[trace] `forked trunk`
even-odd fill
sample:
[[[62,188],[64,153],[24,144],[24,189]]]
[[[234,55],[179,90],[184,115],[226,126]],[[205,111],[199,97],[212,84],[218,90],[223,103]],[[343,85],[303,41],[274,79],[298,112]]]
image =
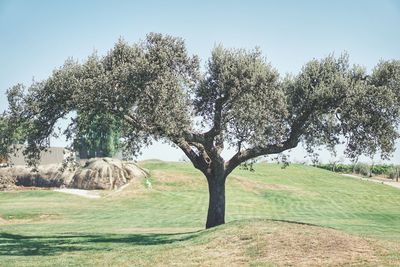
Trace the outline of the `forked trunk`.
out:
[[[207,229],[213,227],[220,225],[225,223],[225,177],[208,177],[209,199],[209,205],[206,226]]]

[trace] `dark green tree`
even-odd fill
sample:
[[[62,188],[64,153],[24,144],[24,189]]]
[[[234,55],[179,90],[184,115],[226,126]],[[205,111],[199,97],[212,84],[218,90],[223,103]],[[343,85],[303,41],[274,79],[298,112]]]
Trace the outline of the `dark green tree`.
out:
[[[10,110],[16,109],[12,101],[21,103],[21,109],[17,117],[24,121],[30,121],[33,126],[28,135],[27,155],[33,160],[46,145],[45,140],[51,133],[57,120],[73,110],[80,114],[111,114],[121,120],[121,138],[124,148],[136,153],[152,139],[167,140],[180,148],[197,168],[205,175],[209,188],[209,204],[206,227],[211,227],[225,223],[225,182],[229,174],[239,165],[249,160],[260,156],[280,153],[303,143],[310,153],[315,146],[326,145],[332,149],[344,139],[348,156],[353,158],[362,154],[369,155],[380,153],[382,157],[388,157],[394,151],[394,142],[398,137],[400,60],[380,62],[369,75],[361,66],[349,66],[347,55],[336,57],[332,56],[308,62],[298,74],[281,78],[278,73],[265,59],[259,50],[224,49],[221,45],[213,49],[205,74],[200,74],[198,57],[188,55],[182,39],[150,33],[144,41],[131,46],[120,40],[105,57],[91,56],[82,64],[69,60],[46,80],[32,85],[26,94],[15,94],[11,99]],[[227,145],[237,151],[232,158],[226,160],[220,155]],[[76,128],[76,119],[67,132],[71,134]]]
[[[11,134],[13,134],[9,126],[8,119],[5,115],[1,115],[0,118],[0,159],[6,159],[8,156],[10,151],[10,147],[12,144],[12,140],[10,137]]]
[[[111,113],[93,114],[87,114],[81,113],[77,115],[77,134],[74,143],[74,148],[82,153],[79,153],[86,158],[93,157],[112,157],[120,150],[120,122]]]

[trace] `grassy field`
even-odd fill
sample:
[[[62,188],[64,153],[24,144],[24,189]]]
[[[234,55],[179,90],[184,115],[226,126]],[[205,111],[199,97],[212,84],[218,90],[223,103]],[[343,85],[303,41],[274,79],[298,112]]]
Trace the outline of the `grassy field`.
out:
[[[151,172],[152,189],[146,188],[143,181],[134,182],[121,192],[104,192],[101,199],[90,199],[47,190],[0,192],[0,266],[133,266],[176,265],[180,266],[201,265],[251,265],[256,266],[293,265],[384,265],[393,266],[400,265],[400,190],[383,185],[356,180],[320,169],[301,165],[291,165],[285,169],[273,164],[257,164],[254,172],[236,170],[227,180],[227,224],[210,230],[203,230],[208,206],[208,193],[206,181],[189,163],[167,163],[159,161],[148,161],[140,163]]]

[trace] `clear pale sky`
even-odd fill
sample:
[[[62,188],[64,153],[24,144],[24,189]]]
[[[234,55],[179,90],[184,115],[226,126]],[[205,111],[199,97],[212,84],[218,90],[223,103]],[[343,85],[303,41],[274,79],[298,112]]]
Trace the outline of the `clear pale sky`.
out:
[[[0,112],[7,108],[5,92],[11,86],[19,82],[29,85],[33,78],[37,80],[44,79],[50,75],[53,69],[63,64],[64,60],[70,57],[82,60],[95,50],[101,55],[111,48],[116,40],[121,37],[130,42],[135,42],[145,37],[146,33],[157,32],[183,37],[186,41],[189,52],[200,56],[204,65],[214,45],[221,43],[226,47],[251,48],[259,46],[272,64],[283,74],[290,72],[297,73],[305,62],[313,58],[321,58],[333,52],[339,54],[344,51],[349,52],[351,62],[363,65],[370,71],[380,59],[400,59],[400,1],[393,0],[313,1],[179,1],[175,0],[163,1],[105,1],[9,0],[0,0]],[[157,144],[144,151],[142,158],[158,158],[166,160],[178,160],[183,154],[178,150],[172,149],[167,145]],[[297,148],[293,153],[292,160],[301,160],[304,152]],[[398,143],[393,161],[400,164],[400,147]],[[63,141],[55,140],[52,145],[64,145]],[[322,159],[329,160],[329,154],[322,152]]]

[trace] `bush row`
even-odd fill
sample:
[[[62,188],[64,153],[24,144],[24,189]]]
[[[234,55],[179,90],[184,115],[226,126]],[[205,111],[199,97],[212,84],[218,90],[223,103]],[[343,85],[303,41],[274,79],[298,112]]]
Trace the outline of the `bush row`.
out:
[[[345,173],[353,173],[360,174],[364,176],[383,175],[391,179],[398,179],[400,176],[400,165],[387,164],[383,164],[371,165],[365,163],[349,164],[339,164],[330,163],[326,164],[320,164],[316,165],[316,167],[336,172]]]

